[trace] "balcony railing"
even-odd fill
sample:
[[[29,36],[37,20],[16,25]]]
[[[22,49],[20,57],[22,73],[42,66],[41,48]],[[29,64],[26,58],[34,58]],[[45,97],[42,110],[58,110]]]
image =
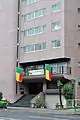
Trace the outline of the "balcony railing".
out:
[[[71,67],[61,66],[59,67],[53,67],[52,70],[52,74],[63,74],[70,75],[71,73]],[[36,74],[36,72],[40,69],[36,70],[32,70],[31,69],[32,73],[31,75],[34,75],[33,72],[34,71],[35,71],[35,76],[36,75],[42,75],[39,73],[40,74]],[[29,72],[24,72],[25,76],[29,76],[30,74],[27,73]],[[44,75],[45,73],[45,69],[43,73]]]
[[[53,67],[52,69],[52,73],[55,74],[66,74],[70,75],[71,73],[71,67],[61,66],[59,67]]]

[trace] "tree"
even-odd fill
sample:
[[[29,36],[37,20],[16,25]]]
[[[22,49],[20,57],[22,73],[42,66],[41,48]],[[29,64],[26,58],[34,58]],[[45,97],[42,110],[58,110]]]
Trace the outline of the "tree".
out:
[[[63,85],[59,79],[57,83],[57,84],[59,91],[59,98],[61,107],[63,108],[61,95],[61,89]]]
[[[73,99],[74,97],[74,85],[73,87],[72,83],[68,82],[70,83],[66,83],[63,87],[63,94],[66,100],[69,99]]]

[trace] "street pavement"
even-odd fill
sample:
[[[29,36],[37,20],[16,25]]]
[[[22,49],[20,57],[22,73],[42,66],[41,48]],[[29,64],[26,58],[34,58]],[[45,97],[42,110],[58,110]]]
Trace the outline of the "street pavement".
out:
[[[80,120],[80,116],[78,115],[68,114],[68,112],[67,112],[64,114],[62,110],[62,114],[60,111],[60,115],[58,110],[49,110],[35,109],[27,109],[29,108],[25,109],[21,109],[17,108],[16,109],[12,108],[8,108],[7,110],[0,110],[0,120]]]

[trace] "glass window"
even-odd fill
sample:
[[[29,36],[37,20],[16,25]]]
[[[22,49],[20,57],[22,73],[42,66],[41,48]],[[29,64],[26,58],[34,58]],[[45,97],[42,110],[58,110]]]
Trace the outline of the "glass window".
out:
[[[28,48],[28,52],[33,51],[34,51],[34,45],[29,45]]]
[[[55,74],[57,73],[62,74],[67,73],[67,62],[64,62],[60,63],[55,63],[51,64],[52,68],[52,73]]]
[[[23,52],[28,52],[28,47],[26,46],[23,47]]]
[[[67,73],[67,63],[63,62],[64,63],[58,63],[58,73]]]
[[[35,44],[35,52],[37,50],[41,50],[41,44]]]
[[[29,30],[28,28],[28,35],[31,36],[29,35],[34,35],[34,28],[30,28]]]
[[[36,27],[35,30],[35,34],[38,34],[39,32],[39,27]]]
[[[23,0],[23,4],[28,4],[26,5],[31,4],[32,4],[39,1],[40,0]]]
[[[41,49],[46,49],[46,42],[45,42],[41,44]]]
[[[45,32],[46,30],[46,25],[41,25],[41,26],[30,28],[26,30],[24,30],[24,36],[27,36],[25,35],[30,36],[40,34]]]
[[[52,31],[55,30],[61,29],[60,28],[60,21],[55,21],[57,22],[52,23]]]
[[[30,20],[34,18],[34,12],[30,13],[24,15],[24,21]]]
[[[27,34],[27,30],[24,30],[24,36],[28,35]]]
[[[38,18],[39,16],[39,10],[37,11],[35,11],[35,18]]]
[[[55,74],[57,73],[57,64],[53,64],[52,67],[52,73]]]
[[[33,3],[35,2],[32,0],[30,0],[31,5]]]
[[[46,25],[43,25],[43,31],[46,31]]]
[[[37,69],[40,70],[38,69],[43,69],[45,67],[42,65],[37,65]]]
[[[53,40],[52,43],[52,48],[59,47],[60,45],[60,40]]]
[[[23,47],[23,52],[28,52],[35,51],[42,50],[46,49],[46,43],[44,42],[45,43],[34,44],[26,46]]]
[[[52,5],[52,12],[55,12],[60,11],[61,7],[60,1],[59,3],[58,3],[54,5]]]
[[[58,70],[57,74],[58,72],[59,74],[62,73],[62,64],[61,63],[57,64]]]
[[[40,17],[44,16],[45,14],[45,8],[42,8],[42,9],[34,11],[35,12],[28,13],[24,15],[24,21],[26,21]]]
[[[64,62],[63,65],[63,73],[67,73],[68,70],[67,63]]]

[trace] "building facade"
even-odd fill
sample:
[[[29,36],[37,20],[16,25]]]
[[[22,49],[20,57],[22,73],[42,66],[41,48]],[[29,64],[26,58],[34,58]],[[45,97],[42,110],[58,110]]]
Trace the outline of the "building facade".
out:
[[[1,76],[0,74],[1,82],[0,91],[2,91],[7,99],[8,99],[12,102],[16,101],[21,95],[25,93],[30,94],[38,94],[38,93],[48,89],[53,89],[57,88],[57,81],[60,80],[65,84],[67,81],[76,80],[75,85],[75,94],[76,98],[80,99],[80,95],[78,91],[80,91],[80,89],[78,85],[80,80],[80,54],[79,56],[80,48],[80,39],[79,41],[80,33],[80,0],[16,0],[10,0],[6,3],[2,0],[0,4],[1,4],[1,13],[0,11],[1,17],[1,21],[0,23],[1,27],[0,32],[1,30],[1,45],[0,49],[1,55],[0,63],[1,67]],[[24,70],[25,75],[23,79],[23,88],[20,88],[21,84],[17,83],[16,84],[15,75],[15,70],[16,66],[21,66]],[[45,64],[50,64],[52,67],[52,82],[49,82],[45,80]],[[9,89],[7,86],[10,84],[10,85]],[[4,84],[4,83],[6,83],[6,88]],[[4,34],[5,31],[5,36]]]

